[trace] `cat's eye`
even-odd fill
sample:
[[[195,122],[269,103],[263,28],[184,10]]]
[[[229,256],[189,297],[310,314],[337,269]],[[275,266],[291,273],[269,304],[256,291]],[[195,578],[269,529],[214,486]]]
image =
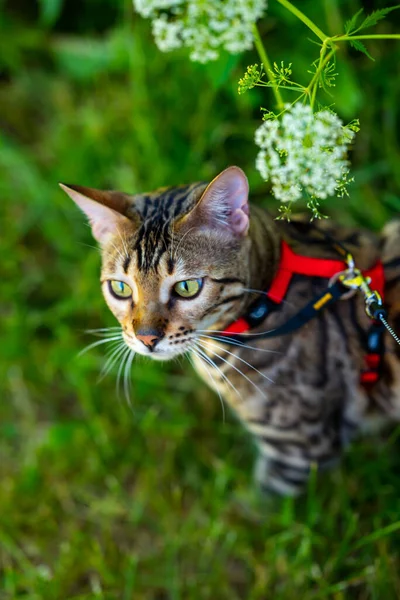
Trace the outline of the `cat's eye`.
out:
[[[191,280],[186,280],[178,282],[174,285],[174,292],[178,295],[183,298],[192,298],[196,296],[200,291],[202,287],[203,279],[193,279]]]
[[[121,281],[114,280],[110,280],[109,283],[109,287],[112,294],[117,297],[121,299],[126,299],[132,296],[132,289],[125,283]]]

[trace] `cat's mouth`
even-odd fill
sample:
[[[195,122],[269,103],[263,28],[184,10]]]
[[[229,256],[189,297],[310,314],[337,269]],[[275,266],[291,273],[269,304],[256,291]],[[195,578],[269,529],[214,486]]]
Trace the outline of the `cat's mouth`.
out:
[[[138,340],[131,339],[124,336],[126,345],[137,354],[153,359],[153,360],[164,361],[170,360],[188,352],[193,346],[193,338],[189,338],[181,340],[177,343],[166,340],[161,340],[155,347],[148,347]]]

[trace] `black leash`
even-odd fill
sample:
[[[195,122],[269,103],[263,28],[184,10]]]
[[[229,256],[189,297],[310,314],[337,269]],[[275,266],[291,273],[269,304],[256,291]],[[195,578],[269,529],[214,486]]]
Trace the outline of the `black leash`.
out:
[[[242,343],[255,340],[277,337],[295,332],[317,316],[319,312],[351,292],[361,291],[364,296],[366,314],[370,317],[373,322],[368,338],[367,346],[371,350],[381,345],[382,330],[378,323],[382,324],[400,346],[400,340],[387,321],[388,316],[379,293],[369,287],[370,280],[364,276],[360,269],[356,268],[353,256],[341,243],[336,241],[326,232],[321,232],[332,246],[344,259],[348,268],[335,276],[335,281],[330,284],[324,292],[312,300],[285,323],[276,329],[266,332],[245,335],[232,332],[222,332],[219,336]],[[273,302],[268,296],[264,296],[253,304],[245,318],[251,330],[263,322],[267,315],[279,308],[280,304]]]
[[[329,286],[323,293],[313,299],[298,312],[281,326],[276,329],[267,332],[251,334],[239,334],[226,332],[222,334],[218,334],[233,340],[246,343],[253,340],[277,337],[289,334],[301,328],[316,316],[320,311],[338,300],[344,295],[348,293],[348,289],[342,285],[338,280],[333,285]],[[267,315],[279,309],[281,305],[274,302],[266,295],[255,302],[246,316],[246,320],[249,324],[249,328],[253,329],[263,322]]]

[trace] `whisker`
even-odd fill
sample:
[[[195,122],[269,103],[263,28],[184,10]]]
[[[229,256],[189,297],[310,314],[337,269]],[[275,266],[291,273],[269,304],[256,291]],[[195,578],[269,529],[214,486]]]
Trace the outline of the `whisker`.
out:
[[[275,383],[273,380],[264,374],[244,359],[237,355],[225,349],[222,349],[224,352],[236,358],[245,364],[256,372],[260,375],[265,379],[271,383]],[[220,347],[215,344],[212,344],[212,342],[206,342],[208,341],[202,343],[210,345],[218,348]]]
[[[274,350],[259,348],[247,345],[240,341],[231,339],[230,340],[229,336],[224,337],[220,336],[209,336],[204,334],[199,337],[206,338],[217,341],[220,341],[229,345],[238,346],[238,347],[257,351],[267,353],[282,354],[282,352]]]
[[[107,359],[114,351],[114,350],[117,346],[120,347],[122,346],[120,345],[124,345],[124,341],[122,338],[118,340],[111,343],[109,349],[108,347],[106,351]]]
[[[112,328],[94,329],[84,330],[84,333],[92,335],[97,337],[101,337],[105,338],[107,337],[111,337],[117,334],[117,332],[121,332],[122,335],[122,331],[121,327],[114,327],[116,328]]]
[[[277,329],[272,329],[264,332],[248,333],[245,332],[241,333],[240,332],[240,336],[260,336],[264,335],[268,333],[271,333]],[[208,329],[206,330],[197,330],[198,333],[217,333],[224,334],[226,330],[212,330]],[[226,334],[227,337],[229,337],[229,334]]]
[[[243,293],[244,292],[251,293],[255,293],[263,295],[267,295],[270,299],[274,301],[274,295],[270,295],[267,291],[263,290],[259,290],[250,288],[242,288]],[[295,305],[291,302],[286,301],[288,300],[277,298],[279,297],[275,296],[277,302],[278,301],[280,302],[278,303],[286,304],[290,306],[294,306]]]
[[[225,422],[225,407],[222,395],[218,389],[218,385],[212,374],[212,368],[215,368],[220,374],[223,378],[232,388],[238,395],[241,402],[242,400],[241,395],[235,387],[226,376],[218,367],[213,360],[209,357],[196,345],[196,349],[192,347],[191,351],[198,357],[200,361],[206,369],[215,385],[215,389],[218,394],[220,401],[223,413],[223,422]],[[207,366],[207,363],[211,367],[210,370]]]
[[[230,387],[235,391],[241,401],[243,400],[242,396],[234,385],[229,379],[226,375],[206,353],[196,344],[196,349],[198,353],[200,353],[203,358],[213,367],[217,369],[217,370]]]
[[[79,352],[78,356],[81,356],[90,350],[100,345],[114,341],[122,339],[122,334],[117,336],[116,336],[105,339],[100,340],[88,345],[84,349]]]
[[[128,254],[124,255],[118,247],[113,243],[115,242],[110,241],[110,242],[113,247],[119,258],[123,261],[127,258]]]
[[[195,227],[191,227],[182,237],[179,241],[176,249],[174,255],[174,259],[176,259],[177,253],[179,248],[181,244],[185,238],[191,231],[195,229]]]
[[[96,246],[82,242],[76,242],[80,245],[95,249],[96,250],[100,252],[101,254],[101,249],[97,246]]]
[[[167,254],[168,252],[168,247],[165,237],[165,233],[166,232],[162,233],[161,238],[164,245],[164,247]]]
[[[97,381],[100,383],[108,374],[116,363],[118,359],[125,349],[125,342],[119,342],[117,347],[113,349],[109,357],[103,366]]]
[[[225,408],[222,396],[219,390],[211,371],[208,367],[207,365],[202,359],[201,355],[193,348],[192,347],[192,352],[196,355],[197,355],[199,359],[202,363],[203,365],[206,369],[215,385],[215,389],[219,397],[222,410],[223,423],[225,423]],[[194,368],[194,364],[192,358],[188,352],[187,354],[188,358]]]
[[[120,363],[117,374],[116,381],[116,393],[119,398],[120,398],[120,381],[124,365],[130,354],[131,350],[129,347],[126,347],[124,353],[123,351],[121,361]]]
[[[213,350],[208,349],[204,345],[200,343],[204,349],[205,347],[206,351],[207,349],[213,354],[229,366],[231,367],[246,379],[250,384],[254,386],[261,395],[265,398],[266,398],[266,396],[264,392],[246,375],[238,368],[229,361]]]
[[[174,252],[175,234],[175,230],[173,226],[171,229],[170,249],[169,255],[170,255],[171,262],[173,262],[174,258]]]
[[[124,392],[125,398],[130,408],[132,408],[131,397],[131,382],[130,378],[131,374],[131,367],[135,356],[135,352],[131,349],[125,364],[124,375]]]
[[[119,326],[115,326],[111,327],[105,328],[89,329],[84,331],[90,333],[105,332],[113,330],[119,330],[122,328]]]
[[[122,245],[126,256],[124,258],[130,257],[129,256],[129,252],[126,243],[127,240],[126,239],[124,240],[120,230],[118,226],[117,228],[117,232],[121,240]]]

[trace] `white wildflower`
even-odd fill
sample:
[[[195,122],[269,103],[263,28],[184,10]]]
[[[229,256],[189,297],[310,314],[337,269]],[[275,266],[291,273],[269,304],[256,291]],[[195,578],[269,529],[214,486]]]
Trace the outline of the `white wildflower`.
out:
[[[292,107],[288,106],[282,117],[264,122],[255,132],[255,142],[261,149],[257,156],[256,167],[263,179],[272,183],[272,192],[277,199],[283,202],[297,201],[304,193],[313,199],[324,199],[335,194],[342,195],[347,193],[346,186],[352,180],[348,178],[349,164],[347,157],[348,146],[354,140],[355,132],[351,128],[345,126],[336,114],[328,110],[313,113],[311,107],[298,103]]]
[[[165,16],[161,16],[161,17],[154,19],[152,23],[152,29],[154,37],[157,39],[157,45],[161,51],[167,51],[173,49],[179,48],[181,45],[180,35],[182,30],[182,25],[178,22],[168,22]]]
[[[141,16],[151,19],[154,38],[159,49],[163,51],[169,51],[183,46],[190,50],[190,59],[199,62],[207,62],[218,58],[220,48],[232,53],[238,53],[252,48],[253,41],[252,26],[265,12],[267,5],[267,0],[133,0],[134,8]]]
[[[184,0],[134,0],[134,8],[139,14],[145,18],[153,17],[159,13],[164,10],[168,10],[173,9],[180,5],[184,4]]]

